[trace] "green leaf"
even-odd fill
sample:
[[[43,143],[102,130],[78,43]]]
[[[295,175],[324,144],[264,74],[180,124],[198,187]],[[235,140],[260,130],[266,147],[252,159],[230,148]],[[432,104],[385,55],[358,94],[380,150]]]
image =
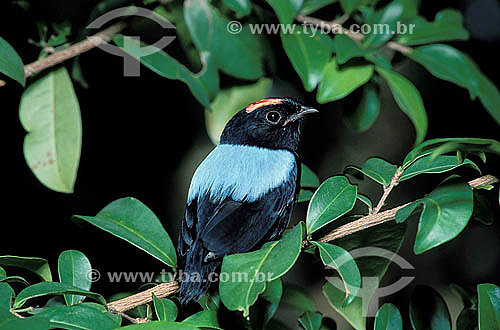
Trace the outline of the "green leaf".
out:
[[[305,202],[311,200],[312,196],[313,196],[313,192],[309,190],[301,189],[297,197],[296,202],[297,203]]]
[[[496,330],[500,329],[500,289],[498,286],[491,284],[481,284],[477,286],[477,288],[479,303],[478,309],[479,313],[479,330]]]
[[[444,156],[439,156],[433,159],[431,156],[426,156],[421,158],[417,160],[411,165],[403,171],[399,181],[404,181],[412,178],[420,174],[433,173],[443,173],[454,169],[461,166],[468,166],[473,168],[480,173],[481,172],[477,165],[468,159],[466,159],[462,162],[458,161],[456,156],[452,156],[442,155]]]
[[[374,123],[378,117],[380,110],[380,100],[375,86],[371,84],[367,84],[363,89],[363,93],[360,101],[358,105],[354,111],[350,113],[345,115],[343,118],[345,125],[350,129],[356,132],[364,132],[368,130]]]
[[[474,294],[476,293],[470,292],[467,288],[467,290],[461,287],[456,284],[452,283],[449,287],[451,291],[457,295],[460,299],[464,307],[467,308],[477,309],[478,299],[478,297]]]
[[[479,77],[474,66],[465,55],[456,49],[446,44],[432,44],[416,48],[405,54],[410,58],[425,67],[430,73],[439,78],[450,82],[469,90],[471,98],[475,98],[479,93],[480,82]]]
[[[15,294],[13,290],[8,284],[4,283],[0,283],[0,309],[10,310],[11,306],[12,300]]]
[[[436,14],[434,22],[427,22],[424,18],[419,16],[412,19],[407,23],[408,28],[405,32],[398,35],[397,42],[406,45],[415,45],[445,41],[458,40],[467,40],[469,37],[469,33],[463,26],[462,21],[463,21],[461,13],[457,10],[453,9],[444,9]]]
[[[48,262],[44,259],[35,257],[24,257],[5,255],[7,256],[0,256],[0,265],[5,266],[11,266],[23,268],[28,270],[34,273],[39,276],[42,280],[47,281],[52,281],[52,277]]]
[[[217,311],[202,311],[197,313],[190,316],[183,321],[182,320],[182,324],[186,324],[203,328],[222,329],[219,324],[217,317]]]
[[[215,293],[208,294],[204,296],[198,300],[198,304],[205,310],[207,310],[218,311],[220,306],[220,297],[218,293],[219,292],[213,292]]]
[[[419,92],[413,84],[407,79],[401,75],[393,71],[386,70],[380,67],[376,67],[377,72],[386,80],[390,88],[394,98],[399,107],[411,120],[416,130],[416,139],[415,144],[419,144],[424,140],[427,130],[428,123],[427,121],[427,117],[423,102]]]
[[[431,155],[434,158],[442,154],[451,152],[455,152],[458,150],[468,153],[481,153],[488,152],[500,155],[500,142],[491,139],[473,138],[440,138],[426,141],[417,146],[411,151],[407,155],[403,161],[402,169],[405,169],[418,159],[427,155]]]
[[[260,78],[264,75],[262,59],[264,53],[260,51],[259,39],[261,37],[257,34],[252,34],[248,24],[241,26],[241,31],[237,33],[230,33],[227,28],[231,22],[205,0],[189,0],[184,2],[184,18],[191,37],[195,45],[199,52],[208,52],[212,55],[217,67],[226,73],[238,78],[251,80]]]
[[[363,2],[363,0],[340,0],[340,4],[345,14],[350,14],[360,6]]]
[[[410,203],[409,204],[403,207],[396,212],[395,221],[398,223],[404,222],[407,218],[411,216],[420,205],[418,201]]]
[[[356,296],[361,286],[361,276],[357,265],[351,255],[347,251],[340,247],[332,244],[312,241],[312,244],[318,247],[323,264],[336,270],[342,279],[345,293],[345,300],[343,304],[344,307],[350,304]]]
[[[219,80],[216,66],[210,53],[206,52],[199,53],[203,64],[203,69],[198,73],[194,73],[190,71],[183,65],[175,59],[160,49],[149,55],[143,56],[149,47],[155,47],[150,45],[146,47],[143,43],[137,44],[132,38],[119,34],[115,34],[112,39],[116,44],[131,56],[138,60],[149,69],[163,77],[170,79],[180,80],[186,84],[195,98],[202,104],[208,107],[210,104],[210,100],[214,97],[218,90],[219,86]],[[125,50],[124,46],[126,43],[128,47]]]
[[[289,284],[285,284],[284,287],[280,305],[282,306],[286,306],[300,312],[308,311],[313,312],[318,310],[315,304],[313,299],[309,295],[307,289],[296,286]]]
[[[115,329],[120,326],[120,322],[109,312],[105,310],[101,310],[86,304],[79,304],[71,306],[56,306],[45,310],[35,315],[33,318],[37,319],[42,318],[48,319],[51,328],[78,330],[82,330],[86,329],[91,330],[99,329],[100,330]]]
[[[352,175],[356,177],[363,178],[363,176],[366,176],[380,184],[385,188],[390,184],[397,168],[397,166],[386,161],[380,158],[373,157],[366,160],[362,168],[361,169],[357,167],[353,166],[347,166],[343,173]]]
[[[22,290],[17,296],[14,303],[14,307],[17,308],[23,306],[26,301],[32,298],[47,295],[75,294],[83,295],[83,296],[94,299],[102,304],[107,304],[103,297],[99,294],[87,291],[67,284],[56,282],[42,282],[30,286]]]
[[[333,3],[337,1],[338,0],[304,0],[304,2],[300,12],[301,15],[308,15],[320,9]]]
[[[367,23],[371,25],[371,30],[369,34],[367,34],[363,40],[363,46],[367,48],[372,48],[380,46],[389,40],[394,36],[393,31],[396,31],[397,24],[400,20],[403,13],[403,5],[398,2],[390,2],[388,5],[381,9],[376,11],[370,18]]]
[[[322,315],[318,312],[304,312],[306,313],[302,314],[298,320],[299,324],[301,325],[304,330],[320,330],[321,325],[322,321]]]
[[[364,84],[369,81],[373,74],[373,65],[360,65],[346,66],[340,69],[338,68],[335,58],[326,66],[323,78],[319,84],[318,91],[316,96],[318,103],[325,103],[337,100],[345,97],[353,91]]]
[[[335,50],[337,63],[341,65],[345,63],[351,59],[355,57],[361,57],[374,52],[373,50],[367,49],[362,48],[360,44],[351,38],[344,34],[337,34],[333,40],[333,46]]]
[[[21,58],[10,44],[4,39],[0,37],[0,72],[13,79],[20,83],[24,88],[25,84],[25,79],[24,66]]]
[[[293,33],[281,33],[281,38],[284,49],[292,65],[302,81],[304,87],[306,91],[311,91],[315,89],[318,84],[322,80],[325,69],[331,57],[333,47],[333,43],[329,36],[321,33],[314,35],[311,29],[303,27],[305,29],[294,29]]]
[[[459,330],[476,330],[478,326],[478,314],[477,310],[472,309],[468,308],[464,308],[460,313],[458,317],[457,318],[456,325],[456,329]]]
[[[248,85],[237,86],[221,90],[212,102],[209,108],[205,109],[205,120],[208,134],[212,142],[216,145],[218,144],[223,130],[228,121],[239,111],[251,103],[264,98],[268,96],[273,82],[267,78],[262,78],[255,83]]]
[[[303,163],[301,163],[301,172],[300,185],[301,187],[314,188],[319,187],[320,183],[318,176],[307,166]]]
[[[498,89],[493,82],[476,68],[479,79],[479,99],[490,115],[494,118],[496,122],[500,125],[500,93]]]
[[[177,305],[171,300],[164,298],[157,298],[153,293],[152,295],[153,299],[153,303],[155,314],[158,320],[165,321],[175,321],[177,317],[178,311]]]
[[[192,325],[177,322],[165,321],[153,321],[145,323],[129,325],[119,329],[129,330],[127,329],[135,330],[200,330],[199,328]]]
[[[267,325],[272,318],[276,312],[279,306],[281,299],[283,291],[282,279],[278,278],[268,283],[264,292],[260,296],[256,303],[250,308],[250,322],[254,329],[265,329]]]
[[[278,17],[281,24],[291,24],[295,18],[296,14],[302,6],[303,0],[265,0],[273,9]]]
[[[356,200],[357,190],[357,186],[351,185],[345,176],[335,176],[325,180],[315,192],[308,207],[306,220],[307,228],[307,234],[309,235],[350,211],[354,206]]]
[[[414,253],[420,254],[431,249],[447,242],[456,237],[466,226],[472,214],[473,206],[473,195],[471,187],[466,183],[442,184],[425,197],[418,201],[423,205],[423,210],[420,218],[414,248]]]
[[[401,315],[397,307],[389,303],[385,303],[378,311],[376,317],[374,326],[374,330],[402,330],[403,328]]]
[[[368,231],[361,231],[340,239],[336,240],[336,245],[340,246],[346,250],[351,251],[362,247],[380,248],[397,253],[400,248],[404,238],[406,230],[405,224],[401,224],[387,223],[374,227]],[[327,298],[331,306],[339,313],[357,330],[366,330],[366,320],[364,316],[368,314],[367,306],[363,306],[361,297],[357,297],[347,306],[343,306],[345,296],[345,292],[337,288],[332,284],[328,282],[323,286],[323,293]],[[368,299],[372,297],[387,269],[392,260],[375,256],[368,256],[357,259],[357,263],[362,279],[373,279],[373,281],[366,281],[361,289],[364,291],[362,295]],[[372,311],[374,316],[376,311]]]
[[[242,16],[245,16],[250,14],[251,10],[251,4],[250,0],[223,0],[223,3],[228,7],[238,14]]]
[[[20,101],[19,114],[22,125],[27,132],[24,142],[24,155],[28,165],[39,181],[49,188],[59,192],[69,193],[73,192],[80,156],[82,137],[81,117],[78,101],[70,78],[65,68],[61,67],[44,75],[28,87],[23,94]]]
[[[358,193],[356,198],[366,205],[368,209],[368,213],[371,213],[373,208],[373,206],[372,202],[370,198],[364,195]]]
[[[94,217],[88,216],[73,216],[74,219],[85,221],[130,243],[146,252],[171,267],[176,267],[176,254],[172,241],[156,216],[147,206],[135,198],[127,197],[115,201],[109,204]]]
[[[452,330],[451,321],[449,312],[445,302],[439,293],[430,287],[422,285],[419,285],[415,287],[410,300],[410,318],[412,326],[414,330]]]
[[[89,274],[93,271],[90,262],[86,256],[79,251],[73,250],[66,250],[60,254],[58,262],[58,270],[60,282],[66,284],[85,290],[89,291],[92,283]],[[80,303],[84,298],[84,296],[72,295],[63,295],[67,305],[74,305]]]
[[[231,274],[231,277],[236,274],[235,278],[231,278],[227,281],[220,281],[219,288],[221,300],[228,309],[244,311],[244,317],[248,316],[249,312],[249,307],[253,305],[257,299],[258,295],[265,291],[267,282],[278,278],[285,274],[295,263],[300,253],[302,244],[302,223],[299,223],[295,228],[285,233],[281,240],[266,243],[262,248],[256,251],[247,253],[235,254],[226,256],[223,260],[221,273]]]
[[[49,330],[49,320],[42,318],[35,318],[37,319],[31,317],[27,318],[19,318],[13,315],[10,311],[6,310],[0,308],[0,328],[3,330],[18,330],[22,329],[37,330]]]
[[[7,277],[6,271],[1,267],[0,268],[0,281],[1,281]]]

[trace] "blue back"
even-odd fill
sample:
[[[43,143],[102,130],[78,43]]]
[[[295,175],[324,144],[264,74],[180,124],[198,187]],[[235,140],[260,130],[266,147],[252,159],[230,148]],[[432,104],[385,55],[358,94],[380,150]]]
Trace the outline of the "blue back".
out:
[[[297,171],[296,159],[292,152],[285,150],[277,150],[244,145],[221,144],[214,149],[203,161],[197,169],[192,179],[188,195],[188,204],[199,195],[209,193],[211,201],[215,203],[223,200],[229,196],[235,201],[242,202],[254,202],[272,189],[276,188],[285,182],[293,171]]]

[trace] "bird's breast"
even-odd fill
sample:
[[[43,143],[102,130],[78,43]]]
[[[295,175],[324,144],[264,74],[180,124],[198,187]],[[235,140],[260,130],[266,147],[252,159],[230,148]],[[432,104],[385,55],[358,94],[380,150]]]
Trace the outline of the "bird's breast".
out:
[[[286,150],[277,150],[250,146],[223,144],[216,147],[203,161],[197,169],[193,177],[189,191],[188,203],[202,194],[210,194],[211,201],[218,201],[230,197],[236,201],[253,202],[272,189],[278,187],[286,182],[295,182],[297,177],[297,166],[294,154]]]

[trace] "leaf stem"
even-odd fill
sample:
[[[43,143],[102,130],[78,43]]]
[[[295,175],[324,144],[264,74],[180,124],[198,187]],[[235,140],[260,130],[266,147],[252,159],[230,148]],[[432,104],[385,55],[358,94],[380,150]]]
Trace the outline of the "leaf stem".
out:
[[[373,215],[377,214],[384,205],[387,198],[391,192],[394,187],[399,183],[399,180],[403,172],[401,167],[398,167],[395,172],[391,180],[390,184],[386,187],[384,189],[383,194],[380,199],[378,203],[371,213]]]

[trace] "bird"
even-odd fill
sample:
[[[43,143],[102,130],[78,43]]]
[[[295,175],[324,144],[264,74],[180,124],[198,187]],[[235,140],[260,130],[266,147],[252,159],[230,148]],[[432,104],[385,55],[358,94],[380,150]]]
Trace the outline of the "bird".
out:
[[[186,305],[191,301],[197,301],[208,292],[210,285],[209,275],[218,271],[224,256],[256,250],[266,242],[279,239],[289,223],[294,204],[300,185],[300,161],[297,152],[303,118],[319,110],[303,105],[290,97],[280,98],[275,97],[264,99],[250,104],[235,114],[227,123],[222,132],[219,145],[214,148],[198,166],[192,178],[187,197],[187,204],[181,226],[177,248],[180,261],[179,269],[183,269],[180,281],[179,298],[182,305]]]

